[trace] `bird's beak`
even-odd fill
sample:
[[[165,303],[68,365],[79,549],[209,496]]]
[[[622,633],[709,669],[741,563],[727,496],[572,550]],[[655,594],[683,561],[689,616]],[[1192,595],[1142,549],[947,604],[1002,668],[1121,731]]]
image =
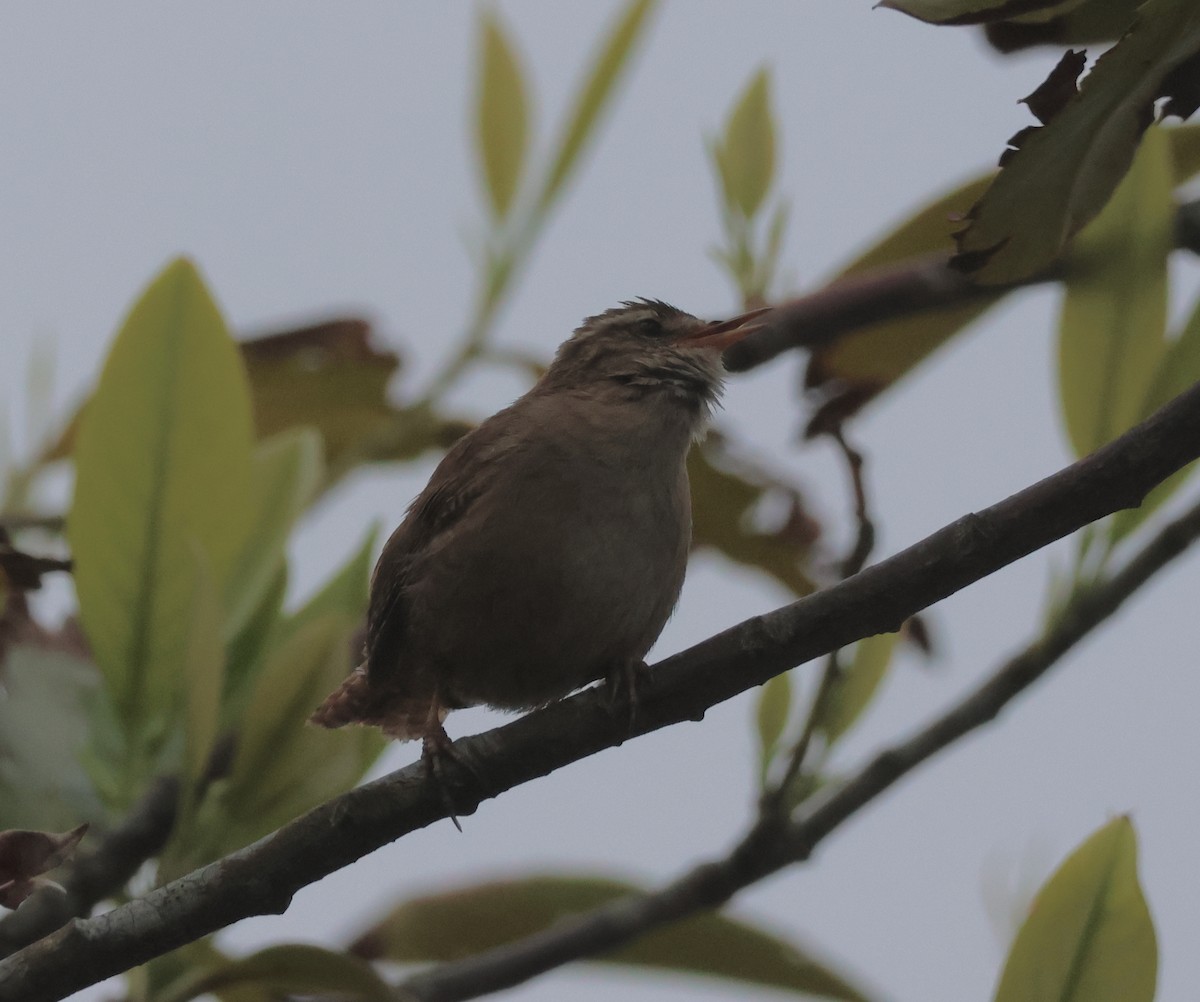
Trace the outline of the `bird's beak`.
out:
[[[755,323],[751,322],[772,311],[773,307],[765,307],[741,314],[727,320],[701,324],[678,337],[675,343],[692,347],[702,347],[722,351],[766,326],[765,322]]]

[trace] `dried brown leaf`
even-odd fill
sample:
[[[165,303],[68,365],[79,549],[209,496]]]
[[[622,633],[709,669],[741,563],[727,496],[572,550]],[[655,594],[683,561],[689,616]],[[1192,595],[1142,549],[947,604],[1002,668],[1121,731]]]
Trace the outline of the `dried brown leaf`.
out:
[[[737,449],[721,434],[713,430],[702,445],[692,450],[688,462],[693,498],[693,543],[697,548],[712,547],[733,561],[763,570],[797,594],[808,594],[817,588],[806,570],[822,526],[807,510],[800,489]],[[782,499],[787,513],[769,530],[751,524],[755,512],[768,496]]]
[[[314,426],[322,436],[326,463],[335,469],[387,424],[395,410],[387,399],[388,384],[402,363],[394,352],[374,346],[369,322],[354,317],[340,318],[293,330],[243,341],[241,346],[253,394],[257,433],[261,439],[295,426]]]
[[[19,829],[0,831],[0,906],[15,908],[38,887],[40,875],[62,864],[72,853],[88,829],[88,824],[83,824],[68,832],[56,833]]]

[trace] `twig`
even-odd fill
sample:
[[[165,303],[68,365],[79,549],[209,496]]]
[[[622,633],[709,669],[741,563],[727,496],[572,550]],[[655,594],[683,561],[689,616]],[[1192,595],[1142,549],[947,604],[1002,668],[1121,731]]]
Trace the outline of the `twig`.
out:
[[[841,573],[844,578],[852,576],[863,568],[875,544],[876,534],[874,523],[870,516],[866,488],[863,475],[864,459],[863,454],[848,443],[843,429],[839,427],[832,432],[832,437],[843,454],[851,479],[857,528],[855,543],[841,567]]]
[[[0,1002],[51,1002],[250,916],[284,912],[296,891],[387,843],[446,816],[446,790],[462,815],[471,814],[481,801],[629,739],[628,719],[612,712],[603,687],[587,690],[494,730],[456,743],[463,759],[487,765],[491,790],[481,790],[473,774],[451,760],[439,786],[418,763],[329,801],[255,843],[107,913],[74,922],[0,962]],[[1139,502],[1151,488],[1200,455],[1200,384],[1106,447],[983,511],[965,516],[903,551],[845,581],[768,614],[748,620],[658,664],[640,689],[636,735],[704,716],[708,708],[801,663],[866,636],[893,630],[915,613],[1086,524]],[[802,850],[913,766],[964,731],[961,718],[952,718],[882,757],[804,821],[795,840]],[[796,844],[789,844],[787,859],[801,858]],[[686,900],[713,901],[710,892]],[[767,856],[747,863],[760,870]],[[726,898],[733,891],[717,881]]]
[[[32,591],[40,588],[42,575],[54,572],[71,572],[73,565],[70,559],[38,556],[15,548],[8,544],[7,534],[0,528],[0,571],[3,575],[6,584],[18,591]]]
[[[119,826],[102,837],[93,852],[81,851],[62,883],[62,889],[52,887],[39,890],[15,911],[0,919],[0,957],[5,957],[61,927],[73,918],[89,914],[96,904],[119,891],[145,861],[158,854],[165,844],[173,825],[178,797],[178,783],[174,778],[160,777],[152,782],[139,802]]]
[[[821,346],[852,330],[886,320],[896,320],[925,311],[952,308],[1005,293],[1019,287],[1058,281],[1063,273],[1057,266],[1015,285],[981,287],[972,283],[962,272],[949,266],[949,250],[836,278],[818,290],[779,305],[767,327],[727,350],[724,363],[732,371],[743,371],[762,364],[793,348]],[[1177,248],[1200,254],[1200,199],[1181,205],[1177,211],[1175,241]]]
[[[802,770],[818,726],[824,714],[827,701],[841,675],[840,649],[835,649],[828,654],[799,738],[791,750],[787,765],[777,783],[763,793],[759,806],[760,813],[786,813],[789,792]],[[863,471],[864,456],[849,444],[841,427],[833,428],[832,437],[842,452],[850,476],[857,530],[854,544],[839,568],[842,579],[849,578],[862,570],[874,546],[876,536],[874,524],[870,517]]]
[[[1119,573],[1079,594],[1048,633],[1004,664],[973,692],[906,741],[879,754],[852,779],[815,800],[793,823],[768,814],[727,857],[698,866],[661,890],[619,900],[555,924],[551,928],[460,961],[441,964],[408,979],[400,985],[400,996],[426,1002],[457,1002],[509,988],[566,963],[617,949],[664,925],[723,905],[737,892],[788,865],[806,860],[822,839],[911,770],[970,731],[994,719],[1009,702],[1039,678],[1084,637],[1110,617],[1151,577],[1200,538],[1200,504],[1164,529]]]
[[[978,286],[949,265],[950,253],[917,257],[838,278],[814,292],[778,305],[765,328],[731,347],[725,354],[724,362],[729,371],[741,372],[765,363],[790,349],[823,345],[852,330],[884,320],[895,320],[928,310],[945,309],[996,296],[1017,286]],[[1046,273],[1022,284],[1035,284],[1056,280],[1057,274]]]

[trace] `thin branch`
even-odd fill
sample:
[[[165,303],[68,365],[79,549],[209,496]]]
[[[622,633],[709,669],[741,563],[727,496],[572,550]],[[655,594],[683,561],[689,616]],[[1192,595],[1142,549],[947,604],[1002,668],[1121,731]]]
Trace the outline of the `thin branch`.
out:
[[[950,251],[921,256],[837,278],[816,291],[779,305],[767,327],[727,350],[724,361],[731,371],[744,371],[767,362],[791,348],[822,346],[853,330],[879,322],[904,318],[925,311],[959,307],[1025,286],[1053,282],[1062,278],[1061,268],[1054,267],[1011,286],[979,286],[949,264]],[[1200,254],[1200,199],[1181,205],[1177,211],[1175,241],[1177,248]]]
[[[1019,286],[978,286],[951,265],[949,252],[921,256],[837,278],[814,292],[778,305],[765,328],[735,345],[725,352],[725,365],[730,371],[741,372],[768,362],[784,352],[799,347],[812,348],[832,342],[847,332],[885,320],[895,320],[930,310],[953,308],[1001,294]],[[1057,273],[1047,273],[1027,280],[1024,284],[1040,284],[1058,279]]]
[[[22,591],[30,591],[40,589],[43,575],[55,572],[72,572],[73,564],[70,559],[40,556],[6,546],[0,537],[0,571],[4,576],[5,582],[15,589]]]
[[[842,453],[850,476],[857,529],[855,542],[850,552],[842,563],[840,570],[844,579],[856,574],[863,568],[875,545],[876,531],[874,523],[870,515],[864,475],[864,455],[848,443],[843,429],[839,427],[832,432],[832,437]]]
[[[1200,455],[1200,384],[1109,445],[986,510],[966,516],[903,551],[842,582],[768,614],[748,620],[658,664],[639,691],[639,711],[632,736],[626,713],[614,711],[603,688],[592,688],[492,731],[455,743],[463,759],[486,767],[491,789],[479,789],[475,771],[448,761],[439,785],[419,763],[337,797],[247,847],[107,913],[76,921],[0,963],[0,1002],[51,1002],[250,916],[284,912],[295,892],[383,845],[448,815],[444,791],[455,800],[459,816],[470,814],[484,800],[640,734],[686,720],[701,720],[709,708],[797,665],[866,636],[894,630],[916,612],[1097,519],[1139,503],[1151,488]],[[936,743],[886,754],[803,824],[803,840],[821,836],[940,745]]]
[[[799,738],[791,750],[787,764],[777,784],[765,791],[760,800],[760,813],[785,812],[789,792],[801,773],[818,726],[824,715],[827,702],[841,675],[841,649],[834,649],[827,657]],[[832,436],[844,458],[850,478],[857,528],[855,540],[848,554],[841,562],[839,569],[842,579],[849,578],[861,571],[875,545],[876,531],[870,515],[864,473],[864,456],[849,444],[841,427],[833,429]]]
[[[1162,530],[1126,567],[1106,581],[1079,593],[1048,632],[998,669],[974,691],[906,741],[879,754],[851,780],[818,798],[792,822],[767,814],[727,857],[698,866],[659,891],[631,896],[572,917],[538,933],[459,961],[444,963],[406,979],[400,986],[400,996],[424,1002],[460,1002],[511,987],[569,962],[605,953],[636,940],[665,925],[723,905],[737,892],[791,864],[806,860],[821,840],[910,771],[969,732],[993,720],[1008,703],[1040,677],[1085,636],[1112,616],[1146,581],[1200,538],[1200,504]]]
[[[7,586],[16,591],[32,591],[41,587],[41,579],[43,575],[54,572],[71,572],[73,564],[71,560],[62,558],[38,556],[16,548],[12,544],[9,531],[0,524],[0,575]]]
[[[16,910],[0,920],[0,957],[5,957],[61,927],[73,918],[87,915],[97,903],[117,893],[146,861],[159,853],[165,844],[173,826],[178,798],[178,781],[172,778],[160,777],[152,782],[139,802],[121,824],[103,836],[93,852],[81,851],[62,884],[62,889],[50,887],[39,890]]]

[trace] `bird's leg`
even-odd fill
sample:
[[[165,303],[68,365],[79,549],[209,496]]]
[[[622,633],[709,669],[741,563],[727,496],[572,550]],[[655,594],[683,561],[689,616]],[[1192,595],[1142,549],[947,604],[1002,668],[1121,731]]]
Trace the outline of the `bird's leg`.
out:
[[[449,818],[460,833],[464,830],[457,816],[457,808],[450,793],[444,774],[444,758],[453,757],[452,744],[443,727],[439,723],[435,729],[426,733],[422,739],[422,758],[428,777],[436,786]]]
[[[464,752],[456,748],[444,729],[437,715],[438,708],[435,703],[422,736],[422,758],[429,777],[436,784],[444,806],[451,821],[461,833],[462,827],[457,817],[458,806],[454,802],[445,772],[445,762],[451,760],[471,775],[482,791],[487,792],[489,787],[477,763]]]
[[[627,720],[628,731],[631,735],[635,725],[638,703],[638,692],[640,684],[648,679],[649,668],[644,660],[625,660],[613,666],[606,674],[606,684],[610,690],[609,702],[611,710],[625,709],[628,715]]]

